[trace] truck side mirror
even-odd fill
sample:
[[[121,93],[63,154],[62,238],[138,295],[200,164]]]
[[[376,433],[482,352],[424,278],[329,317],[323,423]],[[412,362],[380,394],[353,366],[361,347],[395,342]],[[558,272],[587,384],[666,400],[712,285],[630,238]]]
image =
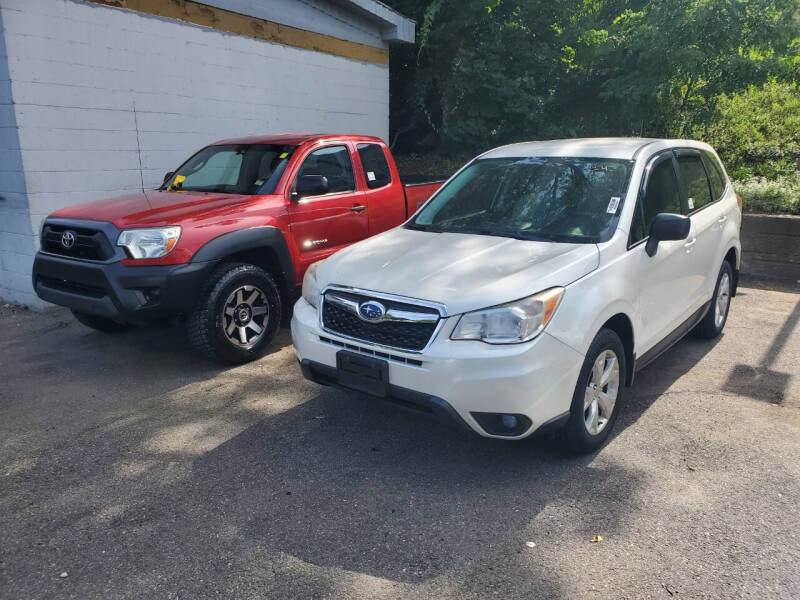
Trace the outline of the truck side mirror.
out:
[[[691,226],[691,222],[689,217],[681,215],[669,213],[659,213],[653,221],[650,228],[649,237],[645,247],[648,256],[654,256],[660,241],[679,240],[687,239]]]
[[[298,178],[295,189],[292,193],[292,200],[296,201],[303,197],[321,195],[325,194],[329,192],[329,186],[327,177],[320,175],[303,175]]]

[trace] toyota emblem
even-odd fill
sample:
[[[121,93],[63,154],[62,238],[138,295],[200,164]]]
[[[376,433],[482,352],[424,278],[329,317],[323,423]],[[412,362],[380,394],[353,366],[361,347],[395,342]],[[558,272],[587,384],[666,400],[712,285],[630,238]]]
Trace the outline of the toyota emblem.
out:
[[[66,249],[71,249],[74,245],[76,240],[76,236],[75,231],[67,230],[62,233],[60,241],[61,245]]]

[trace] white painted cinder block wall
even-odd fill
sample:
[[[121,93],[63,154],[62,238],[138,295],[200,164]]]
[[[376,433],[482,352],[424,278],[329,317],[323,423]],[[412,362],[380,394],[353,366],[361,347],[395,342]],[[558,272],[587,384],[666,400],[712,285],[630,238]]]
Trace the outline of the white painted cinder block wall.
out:
[[[124,10],[70,0],[0,0],[0,197],[0,299],[42,307],[31,286],[30,273],[42,218],[60,207],[117,195],[160,184],[164,173],[176,167],[195,150],[216,139],[259,133],[291,131],[344,132],[388,136],[389,67],[256,40]]]

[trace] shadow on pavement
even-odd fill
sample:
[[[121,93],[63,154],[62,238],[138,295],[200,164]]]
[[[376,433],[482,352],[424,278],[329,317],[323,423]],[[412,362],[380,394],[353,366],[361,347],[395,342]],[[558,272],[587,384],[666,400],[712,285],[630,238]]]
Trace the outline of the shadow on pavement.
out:
[[[242,369],[224,369],[194,358],[178,328],[132,331],[122,339],[105,337],[53,318],[28,330],[2,334],[0,347],[6,357],[17,344],[13,395],[52,408],[53,438],[46,454],[3,479],[6,491],[0,501],[0,581],[13,582],[15,596],[147,596],[179,589],[181,597],[231,596],[319,597],[341,594],[341,582],[417,584],[439,579],[449,582],[442,595],[458,596],[482,587],[502,597],[562,597],[560,577],[524,553],[538,515],[553,501],[566,506],[583,541],[600,531],[613,535],[639,509],[637,494],[646,477],[629,463],[565,455],[548,438],[509,443],[466,435],[393,407],[300,381],[286,328],[281,330],[274,356]],[[616,435],[638,420],[657,398],[717,344],[686,339],[638,375],[616,427]],[[32,329],[46,344],[18,344]],[[52,573],[70,564],[70,579],[60,582]],[[22,389],[34,377],[41,392]],[[518,581],[507,576],[517,568],[526,575]],[[508,565],[503,574],[492,571],[496,564]]]
[[[794,308],[786,319],[770,345],[757,365],[741,364],[735,365],[723,387],[725,391],[750,397],[759,400],[776,404],[781,404],[784,400],[793,374],[773,370],[772,367],[800,321],[800,299]]]

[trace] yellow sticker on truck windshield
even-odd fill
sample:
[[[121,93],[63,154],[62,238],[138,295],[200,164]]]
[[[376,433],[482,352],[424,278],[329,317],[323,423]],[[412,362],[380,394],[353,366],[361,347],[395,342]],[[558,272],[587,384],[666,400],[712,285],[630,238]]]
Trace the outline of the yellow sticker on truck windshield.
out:
[[[180,189],[181,186],[186,179],[185,175],[178,174],[174,178],[173,183],[166,189],[169,191]]]
[[[284,152],[279,155],[279,158],[283,159],[287,157],[288,156],[288,152]]]

